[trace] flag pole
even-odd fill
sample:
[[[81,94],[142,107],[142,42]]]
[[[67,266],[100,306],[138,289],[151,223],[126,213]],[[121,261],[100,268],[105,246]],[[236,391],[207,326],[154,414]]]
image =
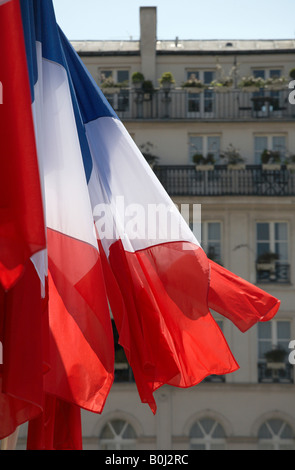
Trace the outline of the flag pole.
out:
[[[2,440],[1,441],[1,450],[15,450],[16,448],[19,432],[19,427],[17,427],[17,429],[10,435]]]

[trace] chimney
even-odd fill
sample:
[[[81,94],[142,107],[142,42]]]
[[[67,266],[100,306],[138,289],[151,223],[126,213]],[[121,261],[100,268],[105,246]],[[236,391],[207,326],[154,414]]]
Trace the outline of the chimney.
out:
[[[140,7],[140,39],[141,61],[141,70],[146,80],[150,80],[156,85],[157,78],[156,75],[156,52],[157,30],[157,7]]]

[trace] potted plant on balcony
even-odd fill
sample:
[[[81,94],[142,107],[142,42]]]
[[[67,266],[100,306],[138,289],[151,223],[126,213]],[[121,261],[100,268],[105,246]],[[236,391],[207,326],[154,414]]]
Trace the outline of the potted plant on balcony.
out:
[[[164,72],[159,80],[159,82],[161,86],[164,90],[170,90],[171,87],[175,82],[173,75],[171,72]]]
[[[295,79],[295,68],[292,68],[289,73],[290,79],[291,77],[294,81]]]
[[[295,169],[295,155],[288,155],[285,161],[285,162],[287,169],[292,171],[292,173]]]
[[[267,364],[267,368],[270,369],[276,370],[285,368],[285,363],[284,361],[287,353],[286,352],[282,347],[278,346],[276,346],[264,354]]]
[[[190,78],[182,84],[182,88],[186,90],[189,93],[199,93],[203,92],[206,87],[206,85],[200,80],[196,78],[195,74],[191,74]]]
[[[272,78],[268,78],[265,82],[265,88],[266,88],[270,90],[275,91],[284,89],[287,83],[287,81],[285,77],[274,77]]]
[[[118,93],[122,87],[126,86],[126,84],[124,83],[120,83],[114,82],[113,78],[111,77],[109,77],[104,79],[101,85],[101,88],[104,94],[111,94]]]
[[[275,279],[275,274],[276,262],[279,258],[278,254],[271,252],[266,252],[262,254],[257,258],[256,268],[257,266],[257,271],[268,271],[270,274],[270,279]]]
[[[195,164],[196,170],[204,171],[213,170],[214,168],[215,161],[214,154],[210,153],[209,152],[205,158],[201,153],[196,153],[192,156],[192,160]]]
[[[140,72],[134,72],[131,77],[132,83],[136,91],[140,91],[142,89],[142,85],[144,81],[144,75]]]
[[[260,88],[264,88],[265,84],[265,80],[259,77],[249,76],[247,77],[243,77],[241,81],[238,85],[238,87],[247,92],[255,92],[259,91]]]
[[[227,149],[227,150],[221,153],[220,156],[221,159],[224,160],[224,163],[227,164],[227,168],[230,170],[241,170],[245,169],[245,166],[244,159],[240,154],[239,150],[238,150],[231,144],[230,144]]]
[[[211,82],[211,86],[212,86],[215,92],[227,92],[232,88],[233,84],[233,80],[229,78],[221,79],[222,80],[215,80]]]
[[[144,94],[144,100],[146,101],[150,101],[152,98],[152,96],[155,91],[153,84],[151,80],[144,80],[142,83],[142,90]]]
[[[261,159],[262,167],[264,170],[280,170],[281,164],[281,156],[279,151],[277,151],[265,149],[262,153],[261,155]]]

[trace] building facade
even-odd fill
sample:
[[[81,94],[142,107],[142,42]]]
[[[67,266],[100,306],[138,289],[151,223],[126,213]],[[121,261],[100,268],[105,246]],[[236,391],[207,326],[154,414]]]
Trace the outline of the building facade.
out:
[[[269,292],[281,300],[281,309],[273,321],[259,324],[243,335],[233,324],[213,312],[240,366],[238,372],[222,377],[210,377],[196,387],[184,390],[165,386],[155,393],[158,409],[156,416],[140,401],[132,373],[127,364],[119,359],[122,352],[117,345],[116,379],[102,414],[98,415],[82,412],[84,449],[164,449],[168,450],[209,449],[295,449],[295,390],[293,365],[290,361],[290,341],[295,339],[295,171],[291,164],[295,165],[295,107],[290,96],[292,90],[288,88],[295,62],[295,40],[243,41],[184,41],[180,40],[162,41],[157,39],[157,8],[145,7],[140,9],[141,41],[73,41],[74,47],[135,141],[153,167],[156,174],[176,204],[201,205],[202,221],[202,244],[208,256],[238,275]],[[283,357],[268,360],[264,353],[276,349],[284,349]],[[158,81],[167,71],[173,75],[172,88]],[[144,84],[133,83],[137,71],[143,74]]]

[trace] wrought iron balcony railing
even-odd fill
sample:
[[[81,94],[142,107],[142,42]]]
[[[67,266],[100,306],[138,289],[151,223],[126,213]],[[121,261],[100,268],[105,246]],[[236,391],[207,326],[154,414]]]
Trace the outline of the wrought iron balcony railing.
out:
[[[269,364],[266,362],[258,362],[258,383],[294,383],[294,377],[293,366],[288,363],[273,363]]]
[[[279,167],[279,169],[266,169],[260,165],[248,165],[243,169],[230,170],[227,166],[215,165],[214,170],[197,170],[194,165],[159,165],[154,168],[155,173],[170,196],[224,196],[228,195],[233,196],[295,196],[295,171],[284,166]]]
[[[262,119],[271,120],[295,120],[295,107],[288,101],[290,90],[286,89],[278,91],[261,90],[255,93],[242,91],[238,89],[224,92],[216,92],[210,89],[199,93],[190,92],[184,89],[174,89],[170,91],[158,90],[150,93],[138,92],[132,89],[118,89],[110,90],[104,89],[104,93],[120,118],[124,120],[132,119],[189,120],[213,120],[233,120],[237,121]]]
[[[266,266],[259,267],[259,265],[256,266],[256,279],[258,283],[290,283],[290,264],[281,262],[276,262],[270,269]]]

